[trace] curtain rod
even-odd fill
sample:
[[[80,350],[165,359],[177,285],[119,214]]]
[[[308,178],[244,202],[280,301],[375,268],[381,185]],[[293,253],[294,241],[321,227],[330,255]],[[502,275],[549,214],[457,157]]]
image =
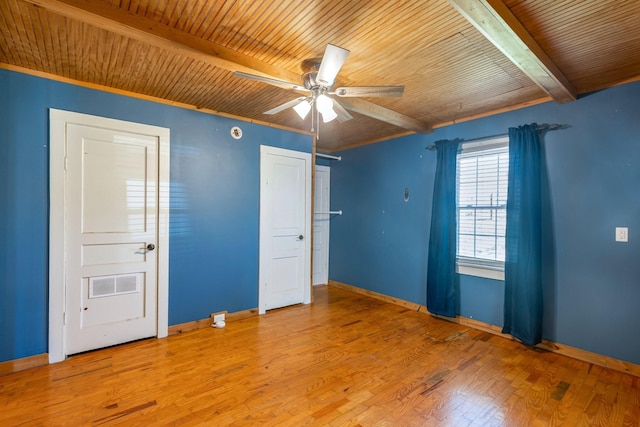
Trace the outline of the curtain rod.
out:
[[[316,157],[320,157],[330,159],[341,161],[341,156],[336,156],[320,153],[316,152]]]
[[[540,131],[550,131],[562,129],[565,129],[569,127],[569,125],[563,124],[541,124],[537,126],[537,130]],[[425,147],[425,149],[430,150],[435,150],[437,146],[433,145],[428,145],[430,146]],[[491,138],[493,137],[486,137],[484,138],[477,138],[473,140]],[[467,142],[472,142],[470,141],[464,141]]]

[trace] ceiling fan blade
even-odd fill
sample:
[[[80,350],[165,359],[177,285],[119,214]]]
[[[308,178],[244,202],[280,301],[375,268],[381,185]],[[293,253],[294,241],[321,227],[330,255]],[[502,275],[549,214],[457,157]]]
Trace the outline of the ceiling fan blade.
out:
[[[335,99],[333,99],[333,108],[337,115],[337,119],[342,123],[347,121],[353,119],[353,118],[345,108]]]
[[[316,77],[316,81],[324,86],[328,87],[332,86],[338,73],[345,61],[350,51],[331,44],[328,44],[326,48]]]
[[[338,96],[343,97],[403,97],[405,86],[351,86],[349,87],[341,87],[336,89],[334,93]]]
[[[310,93],[310,91],[303,86],[298,85],[284,81],[279,80],[275,79],[246,73],[238,71],[234,72],[234,76],[247,79],[258,81],[272,85],[278,87],[286,89],[290,89]]]
[[[340,100],[344,107],[354,112],[382,121],[386,122],[399,127],[420,133],[429,133],[433,131],[431,126],[411,117],[405,115],[359,98],[354,98],[347,100]]]
[[[285,110],[291,107],[293,107],[307,98],[305,97],[300,97],[275,107],[269,110],[264,112],[263,114],[273,115]]]

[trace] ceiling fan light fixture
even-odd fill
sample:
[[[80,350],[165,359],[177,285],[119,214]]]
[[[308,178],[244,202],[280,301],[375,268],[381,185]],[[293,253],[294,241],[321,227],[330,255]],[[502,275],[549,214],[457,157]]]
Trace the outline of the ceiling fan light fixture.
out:
[[[326,123],[327,123],[333,120],[337,117],[337,113],[332,109],[329,110],[323,113],[320,114],[322,114],[323,122]]]
[[[324,124],[333,120],[337,117],[337,113],[333,110],[333,100],[327,96],[321,93],[316,99],[316,106],[318,110],[322,115]]]
[[[329,112],[333,110],[333,100],[327,96],[323,94],[320,95],[316,97],[316,105],[320,113],[324,114]]]
[[[295,111],[300,117],[300,118],[304,120],[308,114],[311,109],[311,105],[309,101],[305,99],[293,107]]]

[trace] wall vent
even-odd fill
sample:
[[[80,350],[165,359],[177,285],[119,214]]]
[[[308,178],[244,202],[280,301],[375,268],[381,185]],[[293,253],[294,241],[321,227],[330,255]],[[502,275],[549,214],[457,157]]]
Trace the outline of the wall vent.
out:
[[[89,298],[98,298],[126,294],[136,293],[140,291],[141,273],[132,274],[94,277],[89,278]]]

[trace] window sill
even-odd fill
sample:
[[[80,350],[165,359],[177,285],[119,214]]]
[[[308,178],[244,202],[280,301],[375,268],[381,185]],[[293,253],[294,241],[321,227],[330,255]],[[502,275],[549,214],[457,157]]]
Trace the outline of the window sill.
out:
[[[504,270],[502,269],[482,268],[484,267],[465,265],[457,265],[457,274],[467,275],[485,278],[496,280],[504,281]]]

